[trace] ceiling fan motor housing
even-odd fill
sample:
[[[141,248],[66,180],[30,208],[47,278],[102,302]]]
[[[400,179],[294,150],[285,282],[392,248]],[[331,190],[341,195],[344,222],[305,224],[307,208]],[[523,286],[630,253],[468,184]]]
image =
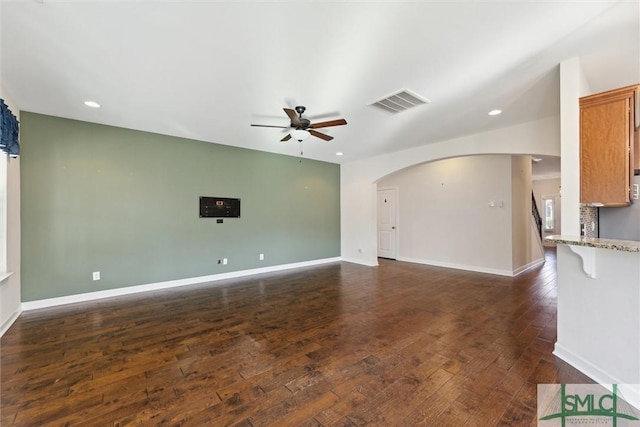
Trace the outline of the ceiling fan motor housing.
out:
[[[293,123],[290,126],[298,129],[306,130],[311,125],[310,120],[309,120],[305,118],[300,118],[300,124],[301,125],[297,126]]]
[[[310,120],[301,116],[307,109],[303,106],[296,106],[294,110],[290,108],[283,108],[284,111],[290,120],[290,127],[283,126],[271,125],[250,124],[251,126],[281,128],[284,129],[290,128],[294,129],[280,141],[287,141],[292,138],[294,138],[301,142],[305,138],[310,135],[328,141],[332,140],[334,138],[315,129],[336,126],[347,125],[346,120],[342,119],[331,120],[312,124]],[[297,131],[304,131],[302,135],[294,136],[294,133],[300,134],[302,132],[295,132]]]

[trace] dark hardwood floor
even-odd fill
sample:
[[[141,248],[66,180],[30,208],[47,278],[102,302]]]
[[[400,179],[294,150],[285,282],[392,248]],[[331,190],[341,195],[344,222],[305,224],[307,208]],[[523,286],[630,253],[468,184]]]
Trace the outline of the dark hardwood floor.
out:
[[[1,426],[100,425],[200,426],[205,425],[268,426],[485,426],[504,425],[523,426],[536,424],[536,383],[583,383],[592,381],[551,354],[556,335],[556,281],[555,254],[549,251],[546,265],[511,278],[384,260],[378,268],[341,263],[73,305],[23,313],[1,340]]]

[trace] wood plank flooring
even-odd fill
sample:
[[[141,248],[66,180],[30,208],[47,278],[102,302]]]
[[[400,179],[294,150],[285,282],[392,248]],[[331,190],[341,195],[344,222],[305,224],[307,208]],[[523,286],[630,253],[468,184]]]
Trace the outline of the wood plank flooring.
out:
[[[54,425],[111,426],[138,425],[161,426],[453,426],[536,425],[536,383],[586,383],[589,379],[551,354],[556,335],[556,281],[555,254],[549,251],[546,265],[511,278],[384,260],[377,268],[341,263],[66,306],[23,313],[1,340],[0,424],[26,426]]]

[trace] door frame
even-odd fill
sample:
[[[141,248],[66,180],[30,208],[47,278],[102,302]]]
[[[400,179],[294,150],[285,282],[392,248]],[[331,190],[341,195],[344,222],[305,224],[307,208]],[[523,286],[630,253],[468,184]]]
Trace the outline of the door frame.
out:
[[[394,247],[395,255],[395,260],[398,260],[399,256],[399,246],[400,239],[398,230],[400,221],[399,216],[399,202],[400,194],[399,187],[395,186],[383,186],[385,187],[376,186],[376,210],[375,208],[376,216],[376,258],[379,258],[378,254],[379,246],[378,236],[379,232],[378,227],[378,198],[377,196],[379,191],[387,191],[389,190],[394,191],[395,195],[395,249]]]

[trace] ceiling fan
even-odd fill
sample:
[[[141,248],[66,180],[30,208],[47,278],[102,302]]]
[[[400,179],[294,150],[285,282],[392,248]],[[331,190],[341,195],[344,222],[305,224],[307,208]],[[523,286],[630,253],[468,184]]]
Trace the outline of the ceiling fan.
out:
[[[334,126],[346,125],[347,123],[345,119],[339,119],[315,123],[311,123],[309,119],[303,117],[302,115],[307,108],[303,106],[296,106],[295,110],[288,108],[283,108],[290,120],[290,126],[281,126],[254,124],[250,126],[261,127],[267,127],[287,129],[291,128],[293,130],[280,140],[283,141],[287,141],[293,137],[300,142],[310,135],[320,138],[326,141],[331,141],[333,137],[315,130],[315,129]]]

